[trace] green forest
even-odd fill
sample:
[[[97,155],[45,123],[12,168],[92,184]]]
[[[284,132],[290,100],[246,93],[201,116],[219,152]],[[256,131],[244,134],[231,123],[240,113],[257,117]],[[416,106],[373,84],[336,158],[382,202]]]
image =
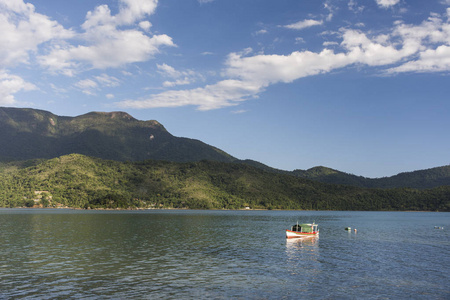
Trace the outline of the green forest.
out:
[[[388,189],[355,187],[347,185],[327,184],[287,174],[279,174],[263,170],[246,164],[208,161],[180,163],[154,160],[135,162],[121,162],[90,157],[78,154],[71,154],[52,159],[0,163],[0,207],[65,207],[87,209],[187,208],[194,209],[245,209],[342,210],[393,210],[450,211],[450,185],[427,189],[397,188]]]

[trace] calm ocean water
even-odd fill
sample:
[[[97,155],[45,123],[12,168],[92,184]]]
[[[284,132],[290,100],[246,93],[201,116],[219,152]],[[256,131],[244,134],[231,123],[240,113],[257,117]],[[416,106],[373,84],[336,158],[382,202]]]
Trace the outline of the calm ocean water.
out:
[[[275,299],[450,299],[450,213],[405,212],[221,211],[161,210],[139,211],[93,211],[26,209],[0,209],[0,299],[99,299]],[[303,240],[285,240],[284,230],[297,222],[318,222],[321,237]],[[347,225],[357,229],[357,233],[343,230]],[[434,229],[435,225],[445,229]]]

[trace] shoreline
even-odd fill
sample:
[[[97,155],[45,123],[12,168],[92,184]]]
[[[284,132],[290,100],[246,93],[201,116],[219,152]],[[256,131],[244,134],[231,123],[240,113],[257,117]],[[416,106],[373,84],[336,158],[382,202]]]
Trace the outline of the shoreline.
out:
[[[193,208],[195,209],[187,208],[90,208],[86,209],[82,208],[62,207],[0,207],[0,210],[16,209],[39,210],[66,210],[89,211],[135,211],[158,210],[182,210],[187,211],[191,210],[208,211],[300,211],[313,211],[317,212],[322,211],[343,211],[341,210],[312,210],[290,209],[262,209],[264,208],[248,209],[245,208],[241,209],[225,209],[221,208],[207,209]],[[351,211],[358,212],[356,211],[365,212],[414,212],[412,213],[421,212],[427,212],[446,213],[450,213],[445,211],[427,211],[419,210],[421,211],[403,210],[343,210],[346,211]]]

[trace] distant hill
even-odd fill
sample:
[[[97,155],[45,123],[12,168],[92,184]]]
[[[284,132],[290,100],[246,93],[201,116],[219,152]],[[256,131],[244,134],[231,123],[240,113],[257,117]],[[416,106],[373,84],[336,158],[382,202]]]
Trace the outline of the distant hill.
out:
[[[426,190],[406,189],[370,189],[339,185],[326,184],[290,175],[278,174],[244,164],[207,161],[180,163],[151,160],[135,162],[121,162],[84,156],[78,153],[47,160],[34,161],[30,164],[18,163],[3,163],[0,169],[0,207],[34,206],[38,205],[56,207],[91,208],[189,208],[212,209],[242,209],[247,207],[258,209],[348,210],[407,210],[450,211],[450,187],[442,187]]]
[[[396,188],[403,187],[423,189],[447,185],[450,185],[450,165],[428,169],[402,173],[394,176],[372,179],[345,173],[325,167],[316,167],[306,170],[294,170],[292,173],[296,176],[313,180],[325,183],[342,184],[360,187],[373,188]]]
[[[379,178],[368,178],[347,173],[322,166],[313,167],[307,170],[300,170],[288,171],[272,168],[259,162],[251,160],[241,160],[240,163],[246,164],[269,172],[290,175],[324,183],[333,184],[346,185],[365,188],[406,188],[427,189],[442,186],[450,186],[450,165],[423,170],[401,173],[395,176]]]
[[[0,107],[0,161],[23,160],[41,158],[52,158],[73,153],[77,153],[100,158],[121,161],[137,161],[149,159],[174,161],[178,162],[197,161],[204,159],[227,162],[235,161],[235,158],[221,150],[194,139],[176,137],[172,135],[158,121],[140,121],[123,112],[93,112],[75,117],[68,117],[58,116],[47,111],[24,108],[10,108]]]
[[[450,186],[450,166],[446,166],[399,174],[394,176],[374,179],[358,176],[321,166],[305,170],[288,171],[276,169],[253,160],[239,160],[219,149],[194,139],[175,137],[166,130],[163,125],[154,120],[148,121],[141,121],[124,112],[93,112],[75,117],[58,116],[50,112],[41,110],[25,108],[10,108],[0,107],[0,162],[32,160],[53,158],[76,153],[108,160],[123,161],[165,160],[175,162],[194,162],[204,160],[239,163],[252,166],[271,173],[289,175],[325,183],[347,185],[368,188],[414,188],[423,189],[444,186]]]

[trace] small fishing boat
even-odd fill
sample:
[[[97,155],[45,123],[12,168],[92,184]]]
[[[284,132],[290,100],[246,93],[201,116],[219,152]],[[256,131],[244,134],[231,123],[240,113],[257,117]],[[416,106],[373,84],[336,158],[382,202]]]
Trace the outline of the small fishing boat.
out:
[[[311,237],[318,236],[319,234],[318,224],[312,223],[313,224],[310,223],[298,224],[298,221],[297,224],[292,226],[290,230],[286,230],[286,238],[294,238]]]

